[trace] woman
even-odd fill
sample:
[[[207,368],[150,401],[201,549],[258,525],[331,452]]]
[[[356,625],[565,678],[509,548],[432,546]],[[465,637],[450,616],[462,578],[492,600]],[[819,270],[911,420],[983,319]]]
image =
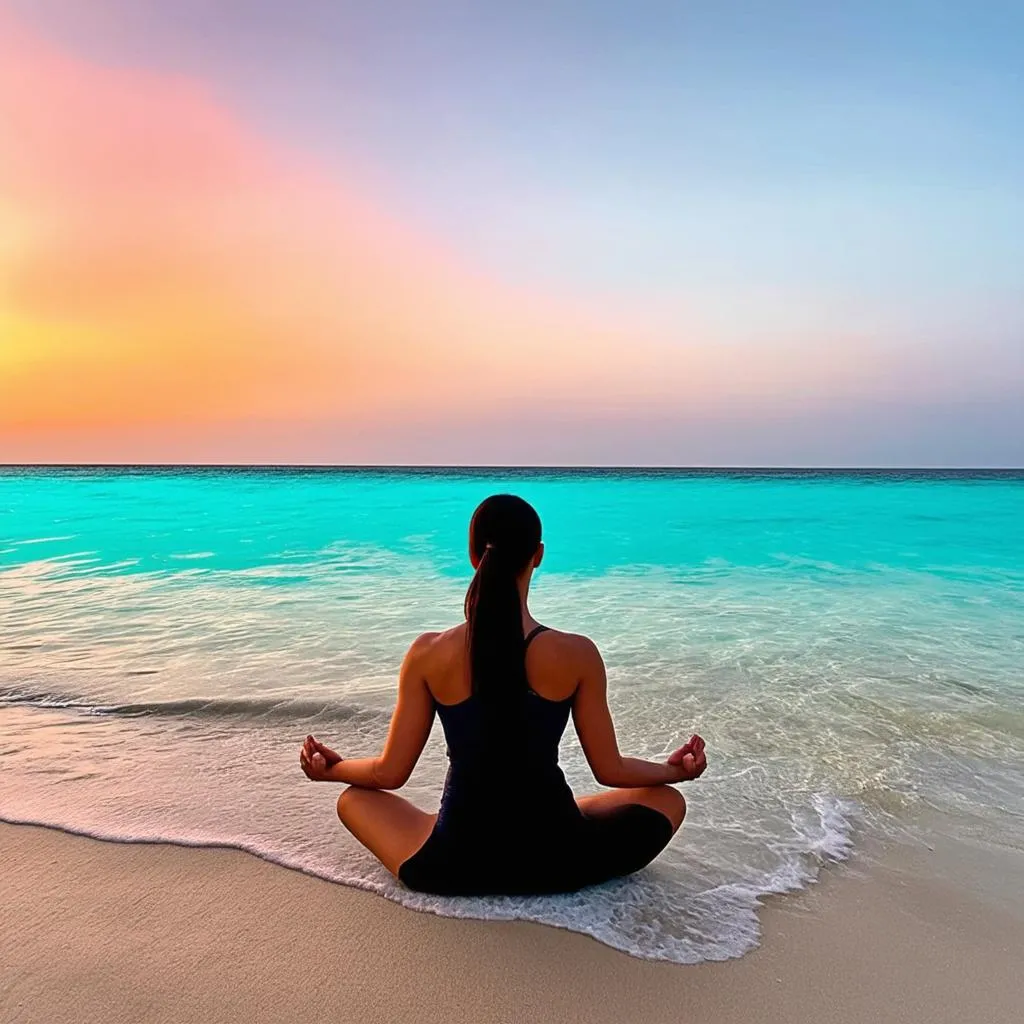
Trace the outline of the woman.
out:
[[[444,632],[423,634],[410,648],[401,667],[398,698],[382,755],[348,761],[310,735],[300,751],[300,765],[310,780],[346,783],[336,808],[345,827],[410,889],[441,894],[534,894],[571,891],[639,870],[660,853],[684,820],[685,800],[671,784],[698,778],[706,768],[703,739],[695,735],[662,764],[621,756],[606,699],[606,671],[596,646],[587,638],[542,627],[529,613],[527,598],[532,575],[544,557],[540,519],[528,502],[509,494],[487,498],[475,511],[470,528],[470,560],[476,572],[465,600],[466,622]],[[438,815],[427,814],[391,792],[407,782],[429,735],[436,711],[442,721],[450,764]],[[594,776],[611,791],[575,799],[558,765],[558,746],[570,713]]]

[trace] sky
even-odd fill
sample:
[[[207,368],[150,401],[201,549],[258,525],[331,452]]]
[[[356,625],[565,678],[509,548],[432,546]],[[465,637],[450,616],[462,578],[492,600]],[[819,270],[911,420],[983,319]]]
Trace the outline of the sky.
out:
[[[0,0],[0,462],[220,462],[653,465],[1024,466],[1024,8],[1018,2],[690,2],[686,0],[473,2],[270,0]]]

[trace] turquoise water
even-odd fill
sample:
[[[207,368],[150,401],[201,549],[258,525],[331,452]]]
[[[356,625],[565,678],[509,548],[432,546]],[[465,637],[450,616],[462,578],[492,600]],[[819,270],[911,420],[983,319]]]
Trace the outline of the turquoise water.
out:
[[[873,839],[927,842],[935,829],[1024,852],[1024,474],[959,475],[470,471],[10,470],[0,475],[0,816],[120,839],[232,844],[334,880],[371,889],[408,905],[452,915],[529,918],[583,931],[636,955],[686,962],[740,955],[758,942],[758,902],[768,893],[796,890]],[[311,730],[353,757],[377,752],[386,730],[399,659],[417,633],[457,622],[468,577],[465,528],[475,503],[495,490],[513,490],[535,503],[544,520],[547,554],[530,604],[542,622],[594,636],[605,655],[621,744],[628,753],[657,758],[698,729],[709,742],[709,771],[685,790],[691,807],[685,827],[659,862],[636,877],[571,896],[528,900],[445,901],[406,893],[354,844],[335,821],[333,787],[309,784],[297,769],[297,746]],[[445,763],[437,726],[408,792],[425,808],[436,807]],[[574,736],[563,744],[563,767],[578,792],[595,788]]]

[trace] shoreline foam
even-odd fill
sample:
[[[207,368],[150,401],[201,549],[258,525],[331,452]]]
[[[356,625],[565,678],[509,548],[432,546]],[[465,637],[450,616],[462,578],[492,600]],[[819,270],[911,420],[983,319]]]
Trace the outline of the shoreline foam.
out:
[[[623,920],[631,915],[642,918],[645,908],[680,896],[660,886],[654,869],[598,887],[562,896],[462,898],[438,897],[406,889],[381,870],[378,878],[345,877],[304,864],[301,860],[245,841],[116,833],[0,813],[0,826],[43,828],[69,836],[116,845],[230,851],[249,855],[266,863],[356,891],[372,893],[406,909],[458,920],[531,923],[576,933],[638,960],[688,965],[737,959],[758,947],[762,931],[760,912],[767,898],[800,892],[817,883],[824,868],[846,861],[853,853],[850,819],[842,817],[840,801],[830,798],[812,800],[819,815],[821,838],[768,873],[723,884],[690,896],[691,908],[679,907],[680,931],[677,935],[647,934],[645,945],[627,941]]]

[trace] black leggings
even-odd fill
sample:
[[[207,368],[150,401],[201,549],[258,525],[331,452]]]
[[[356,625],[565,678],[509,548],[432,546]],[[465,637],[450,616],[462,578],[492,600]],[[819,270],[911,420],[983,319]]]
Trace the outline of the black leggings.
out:
[[[436,829],[421,848],[401,865],[398,878],[411,890],[444,895],[535,895],[573,891],[630,874],[646,866],[665,848],[674,833],[671,821],[659,811],[641,804],[629,804],[596,816],[581,815],[558,839],[550,838],[533,854],[507,854],[508,845],[495,843],[489,852],[467,849]],[[558,831],[544,830],[540,835],[558,835]]]

